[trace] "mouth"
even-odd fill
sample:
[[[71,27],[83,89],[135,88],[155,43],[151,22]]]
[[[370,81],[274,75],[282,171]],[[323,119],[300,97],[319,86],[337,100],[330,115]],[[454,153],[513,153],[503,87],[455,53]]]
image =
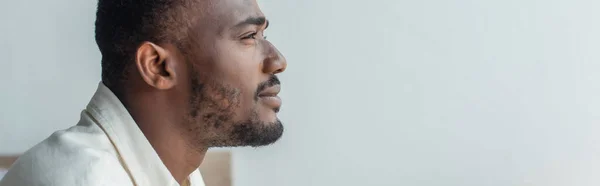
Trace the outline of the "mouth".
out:
[[[280,85],[274,85],[261,91],[258,95],[259,100],[268,106],[276,110],[278,110],[280,106],[281,108],[282,101],[280,97],[278,95],[280,91],[281,88]]]

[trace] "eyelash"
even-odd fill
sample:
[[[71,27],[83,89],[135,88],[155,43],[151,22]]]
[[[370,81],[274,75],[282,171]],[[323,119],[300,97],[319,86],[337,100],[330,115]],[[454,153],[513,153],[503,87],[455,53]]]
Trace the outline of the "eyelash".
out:
[[[259,33],[254,32],[256,33],[253,33],[247,36],[242,38],[243,39],[256,39],[256,37],[255,36]],[[263,39],[267,39],[267,36],[263,36]]]

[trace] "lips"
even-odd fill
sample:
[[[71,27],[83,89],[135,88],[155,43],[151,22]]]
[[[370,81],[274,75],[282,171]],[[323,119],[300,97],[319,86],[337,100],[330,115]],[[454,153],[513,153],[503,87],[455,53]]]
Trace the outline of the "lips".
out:
[[[265,89],[258,94],[258,97],[277,97],[277,96],[281,89],[280,85],[275,85],[270,87],[269,87]]]
[[[275,85],[265,89],[258,94],[259,101],[271,108],[277,113],[282,104],[282,99],[277,96],[280,91],[280,87],[279,85]]]

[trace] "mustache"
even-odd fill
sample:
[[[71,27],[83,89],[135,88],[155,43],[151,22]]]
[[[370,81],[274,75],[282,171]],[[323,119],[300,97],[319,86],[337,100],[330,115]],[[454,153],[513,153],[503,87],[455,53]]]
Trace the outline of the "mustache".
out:
[[[279,78],[275,75],[271,75],[267,81],[260,83],[255,94],[258,99],[258,94],[267,88],[277,85],[279,85],[281,84]]]

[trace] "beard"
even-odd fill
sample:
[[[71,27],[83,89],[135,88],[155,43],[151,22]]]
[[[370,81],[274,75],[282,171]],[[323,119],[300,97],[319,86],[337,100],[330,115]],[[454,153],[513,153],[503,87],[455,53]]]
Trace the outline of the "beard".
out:
[[[248,146],[257,147],[269,145],[275,142],[282,136],[284,129],[283,125],[279,119],[273,122],[262,121],[259,116],[257,108],[249,109],[240,113],[239,110],[241,99],[240,90],[215,81],[201,83],[199,79],[199,73],[192,69],[190,108],[185,125],[188,133],[196,145],[208,147],[231,147]],[[270,85],[279,84],[279,81],[274,75],[269,81],[261,83],[255,91],[258,92]],[[245,120],[235,121],[236,116],[247,116]],[[258,99],[248,100],[255,104],[254,105],[258,104]]]

